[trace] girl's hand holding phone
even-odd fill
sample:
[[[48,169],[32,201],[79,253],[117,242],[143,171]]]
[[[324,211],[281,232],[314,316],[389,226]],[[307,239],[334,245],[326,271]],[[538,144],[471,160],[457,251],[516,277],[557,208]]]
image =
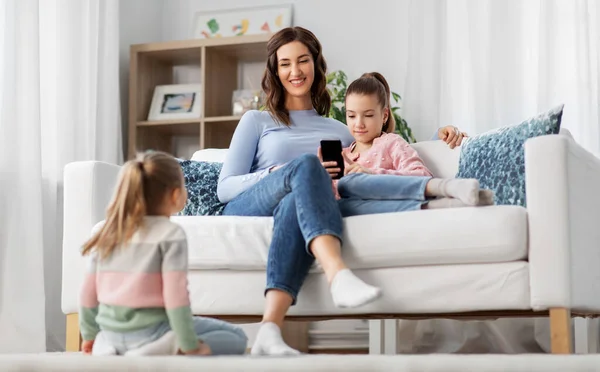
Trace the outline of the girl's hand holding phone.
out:
[[[322,151],[320,146],[318,149],[318,154],[317,154],[320,161],[323,166],[327,171],[331,177],[332,178],[336,177],[340,172],[341,170],[338,166],[336,161],[330,161],[324,162],[322,156]]]

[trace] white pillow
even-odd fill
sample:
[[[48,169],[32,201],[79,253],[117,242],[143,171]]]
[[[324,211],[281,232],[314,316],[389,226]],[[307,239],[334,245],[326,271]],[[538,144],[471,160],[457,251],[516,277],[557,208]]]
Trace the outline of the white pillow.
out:
[[[197,151],[192,156],[191,160],[197,161],[216,162],[224,162],[226,154],[229,149],[224,149],[208,148],[210,149],[205,149]]]

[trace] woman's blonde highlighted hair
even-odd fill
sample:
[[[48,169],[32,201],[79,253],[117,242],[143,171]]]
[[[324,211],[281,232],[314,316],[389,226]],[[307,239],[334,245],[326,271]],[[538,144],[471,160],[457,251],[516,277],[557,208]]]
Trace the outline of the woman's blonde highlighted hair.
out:
[[[118,183],[106,213],[105,222],[99,231],[95,234],[84,244],[82,254],[86,255],[93,251],[97,252],[99,259],[109,256],[118,245],[126,243],[141,226],[146,215],[155,215],[159,214],[163,204],[171,191],[183,187],[183,177],[181,167],[175,158],[167,153],[156,151],[150,151],[138,154],[136,158],[125,163],[121,170]]]

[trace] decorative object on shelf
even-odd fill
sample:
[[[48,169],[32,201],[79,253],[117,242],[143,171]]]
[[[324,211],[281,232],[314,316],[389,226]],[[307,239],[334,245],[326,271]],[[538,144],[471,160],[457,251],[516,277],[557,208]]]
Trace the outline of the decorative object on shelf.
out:
[[[201,84],[177,84],[173,85],[160,85],[155,87],[152,101],[147,121],[182,119],[187,119],[200,118],[201,114],[200,96],[202,93],[201,88]]]
[[[241,116],[246,112],[250,110],[257,110],[261,108],[263,104],[264,100],[264,95],[261,91],[257,91],[250,89],[243,89],[239,90],[234,90],[232,97],[232,104],[233,110],[232,115],[237,116]]]
[[[241,8],[212,11],[200,11],[195,14],[193,24],[193,38],[204,38],[223,37],[247,35],[273,33],[292,25],[292,4],[283,4],[281,5],[265,6],[246,8]]]
[[[345,124],[346,123],[345,98],[348,82],[347,76],[342,70],[330,72],[327,76],[327,89],[332,99],[332,103],[328,117],[329,116]],[[395,133],[400,135],[409,143],[413,143],[417,142],[412,132],[405,119],[402,118],[399,113],[401,107],[397,106],[393,106],[391,110],[396,122]],[[399,104],[401,97],[400,95],[392,91],[391,94],[395,104]]]

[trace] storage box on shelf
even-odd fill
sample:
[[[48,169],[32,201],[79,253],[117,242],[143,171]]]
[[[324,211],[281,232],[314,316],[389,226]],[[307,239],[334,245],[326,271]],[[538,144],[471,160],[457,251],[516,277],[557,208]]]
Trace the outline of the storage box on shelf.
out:
[[[234,130],[240,118],[232,115],[232,94],[238,87],[238,67],[241,63],[266,61],[266,45],[270,35],[258,35],[164,42],[132,45],[130,49],[129,106],[129,128],[128,157],[132,158],[136,152],[148,149],[156,149],[173,153],[173,136],[192,136],[198,138],[198,148],[227,148]],[[197,119],[190,119],[147,121],[155,86],[174,84],[174,66],[190,65],[199,67],[202,87],[202,93],[200,98],[201,112]]]

